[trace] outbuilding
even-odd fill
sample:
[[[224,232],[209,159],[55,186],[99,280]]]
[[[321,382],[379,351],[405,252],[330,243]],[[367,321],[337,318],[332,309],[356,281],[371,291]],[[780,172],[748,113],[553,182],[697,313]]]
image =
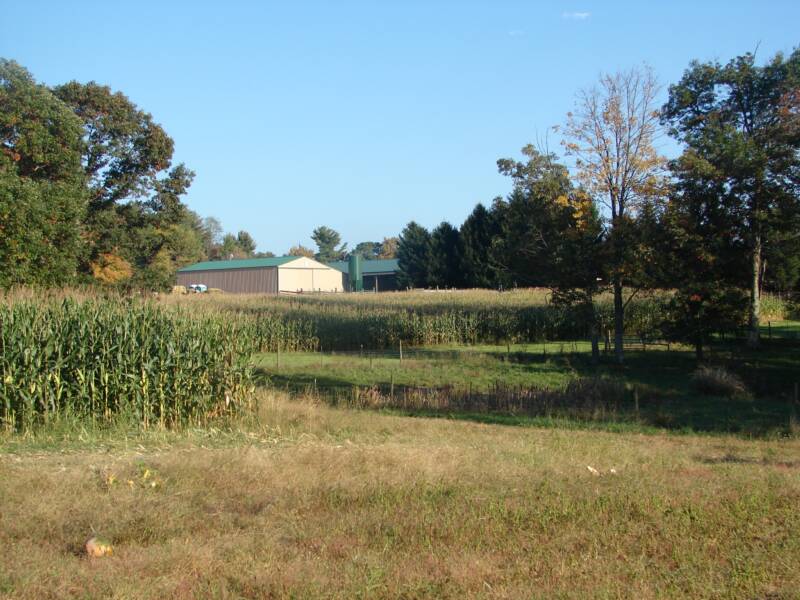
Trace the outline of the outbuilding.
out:
[[[278,257],[202,262],[179,269],[177,273],[177,284],[186,287],[198,284],[206,285],[209,289],[215,288],[231,293],[269,294],[315,292],[343,292],[343,279],[341,271],[309,258],[292,256]]]
[[[399,270],[398,259],[373,259],[360,261],[358,268],[361,275],[361,288],[365,291],[393,291],[399,289],[397,278],[397,274]],[[337,261],[330,263],[330,266],[344,273],[348,281],[352,278],[350,273],[351,261]]]

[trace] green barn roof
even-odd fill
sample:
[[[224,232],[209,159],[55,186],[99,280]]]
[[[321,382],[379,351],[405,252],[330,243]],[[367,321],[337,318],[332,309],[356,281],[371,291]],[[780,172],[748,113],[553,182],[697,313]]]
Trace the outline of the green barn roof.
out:
[[[366,275],[378,273],[396,273],[399,269],[398,259],[376,259],[372,260],[361,260],[362,274]],[[344,273],[349,273],[349,266],[347,261],[335,261],[327,265]]]
[[[301,258],[296,256],[283,256],[281,257],[259,258],[201,262],[181,268],[177,272],[185,272],[252,268],[276,267]]]

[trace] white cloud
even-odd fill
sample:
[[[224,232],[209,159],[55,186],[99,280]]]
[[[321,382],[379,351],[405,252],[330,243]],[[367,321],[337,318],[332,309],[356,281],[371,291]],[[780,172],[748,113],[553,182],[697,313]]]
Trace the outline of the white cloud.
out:
[[[562,12],[562,19],[577,20],[586,20],[591,16],[591,12]]]

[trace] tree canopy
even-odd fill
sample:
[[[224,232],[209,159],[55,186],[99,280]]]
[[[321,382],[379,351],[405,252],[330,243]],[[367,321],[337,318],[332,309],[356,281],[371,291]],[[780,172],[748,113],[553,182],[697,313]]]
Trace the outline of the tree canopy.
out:
[[[744,54],[723,65],[717,62],[692,63],[678,83],[670,87],[668,101],[663,110],[663,121],[671,126],[670,133],[686,146],[683,154],[672,165],[684,201],[689,205],[704,197],[728,215],[725,233],[740,241],[750,264],[748,279],[738,281],[750,289],[750,343],[756,346],[759,337],[760,301],[765,252],[768,247],[774,257],[781,256],[781,244],[789,248],[783,235],[797,231],[800,224],[800,140],[793,121],[797,105],[797,90],[800,85],[800,49],[787,57],[779,54],[762,66],[756,65],[754,54]]]
[[[61,285],[74,279],[82,253],[81,226],[85,214],[87,200],[84,171],[81,166],[81,121],[43,85],[37,84],[29,72],[14,61],[0,59],[0,233],[0,287],[21,284]]]

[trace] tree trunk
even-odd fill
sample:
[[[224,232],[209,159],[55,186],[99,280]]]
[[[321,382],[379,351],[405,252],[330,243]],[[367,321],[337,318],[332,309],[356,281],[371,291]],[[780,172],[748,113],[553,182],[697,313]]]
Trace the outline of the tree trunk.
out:
[[[760,285],[762,244],[761,235],[757,232],[754,237],[752,261],[752,282],[750,292],[750,306],[749,323],[748,346],[752,348],[757,348],[760,344]]]
[[[624,361],[623,336],[624,338],[624,318],[623,291],[621,282],[617,280],[613,282],[614,308],[614,315],[615,359],[621,365]]]
[[[591,328],[591,344],[592,360],[592,364],[598,364],[600,356],[599,345],[599,329],[598,324],[594,322]]]
[[[697,335],[695,339],[695,346],[696,362],[699,364],[704,361],[703,339],[702,335]]]

